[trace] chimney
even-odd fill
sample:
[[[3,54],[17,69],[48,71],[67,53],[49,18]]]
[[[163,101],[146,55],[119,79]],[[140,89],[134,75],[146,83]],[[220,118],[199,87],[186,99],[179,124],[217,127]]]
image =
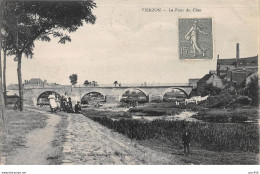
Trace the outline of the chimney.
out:
[[[239,43],[237,43],[236,46],[236,57],[238,60],[239,56]]]
[[[220,75],[219,70],[220,66],[218,60],[219,62],[219,55],[217,55],[217,64],[216,71],[217,75]]]

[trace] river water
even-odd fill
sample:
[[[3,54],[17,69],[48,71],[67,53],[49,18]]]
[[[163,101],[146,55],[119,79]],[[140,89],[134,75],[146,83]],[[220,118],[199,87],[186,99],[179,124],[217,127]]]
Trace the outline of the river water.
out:
[[[173,115],[159,116],[132,116],[133,119],[138,119],[152,121],[157,119],[168,120],[178,120],[193,121],[197,121],[201,122],[201,121],[195,118],[192,118],[193,115],[197,114],[197,112],[188,111],[184,111],[179,114],[172,116]]]

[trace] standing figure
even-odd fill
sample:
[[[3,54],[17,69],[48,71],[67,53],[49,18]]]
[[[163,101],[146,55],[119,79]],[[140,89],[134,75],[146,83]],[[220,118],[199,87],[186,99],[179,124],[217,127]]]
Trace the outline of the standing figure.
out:
[[[67,113],[73,113],[73,111],[74,113],[71,99],[69,96],[67,106]]]
[[[182,137],[182,139],[184,147],[184,155],[189,155],[190,151],[190,133],[186,130]]]
[[[197,56],[196,51],[200,54],[202,54],[202,56],[205,56],[205,51],[204,53],[200,46],[198,42],[198,32],[199,32],[206,35],[207,33],[204,32],[200,30],[200,29],[197,25],[197,21],[195,21],[194,20],[193,25],[189,31],[185,36],[186,41],[187,40],[190,40],[192,47],[193,51],[193,55],[195,58],[196,54]]]
[[[81,106],[79,101],[78,101],[74,108],[76,114],[77,113],[81,113]]]
[[[55,93],[53,93],[48,96],[48,97],[50,105],[51,111],[53,113],[57,112],[56,111],[57,103],[56,105],[56,101],[55,98],[56,100]]]
[[[58,95],[56,95],[55,102],[56,100],[57,110],[58,111],[59,110],[60,112],[60,101]]]

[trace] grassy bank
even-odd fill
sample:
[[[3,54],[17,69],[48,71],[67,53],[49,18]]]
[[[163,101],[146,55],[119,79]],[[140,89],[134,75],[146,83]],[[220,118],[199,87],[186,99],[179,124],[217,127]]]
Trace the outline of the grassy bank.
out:
[[[210,122],[227,123],[241,123],[246,121],[257,122],[257,119],[259,119],[258,114],[258,108],[254,107],[249,107],[247,108],[226,109],[213,109],[215,108],[207,109],[203,109],[199,110],[198,114],[191,117],[193,117],[197,119],[202,120],[206,122]]]
[[[14,154],[16,149],[22,147],[24,147],[26,143],[26,134],[27,134],[31,131],[38,128],[42,128],[46,126],[46,122],[47,116],[44,115],[37,112],[29,111],[25,109],[23,112],[16,111],[9,109],[11,110],[6,110],[5,119],[6,128],[8,132],[7,131],[6,138],[6,142],[4,142],[4,150],[3,152],[5,156],[10,156]]]

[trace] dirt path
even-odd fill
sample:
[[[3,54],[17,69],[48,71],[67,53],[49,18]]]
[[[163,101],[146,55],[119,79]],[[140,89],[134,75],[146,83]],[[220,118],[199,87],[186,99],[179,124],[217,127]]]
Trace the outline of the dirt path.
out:
[[[64,144],[63,154],[65,159],[61,162],[64,164],[106,164],[181,164],[173,155],[157,152],[150,149],[142,146],[124,136],[105,127],[80,114],[69,114],[68,118],[69,122],[66,135],[66,141]]]
[[[19,148],[17,154],[12,158],[7,158],[7,164],[18,165],[22,164],[26,165],[31,165],[35,164],[42,165],[48,164],[46,159],[50,151],[51,147],[51,141],[53,140],[55,131],[56,130],[55,126],[59,123],[60,119],[60,116],[53,114],[48,113],[44,111],[41,111],[33,109],[26,109],[34,112],[38,112],[46,115],[50,118],[48,119],[47,120],[47,125],[42,129],[38,129],[34,130],[28,134],[27,133],[25,148]]]

